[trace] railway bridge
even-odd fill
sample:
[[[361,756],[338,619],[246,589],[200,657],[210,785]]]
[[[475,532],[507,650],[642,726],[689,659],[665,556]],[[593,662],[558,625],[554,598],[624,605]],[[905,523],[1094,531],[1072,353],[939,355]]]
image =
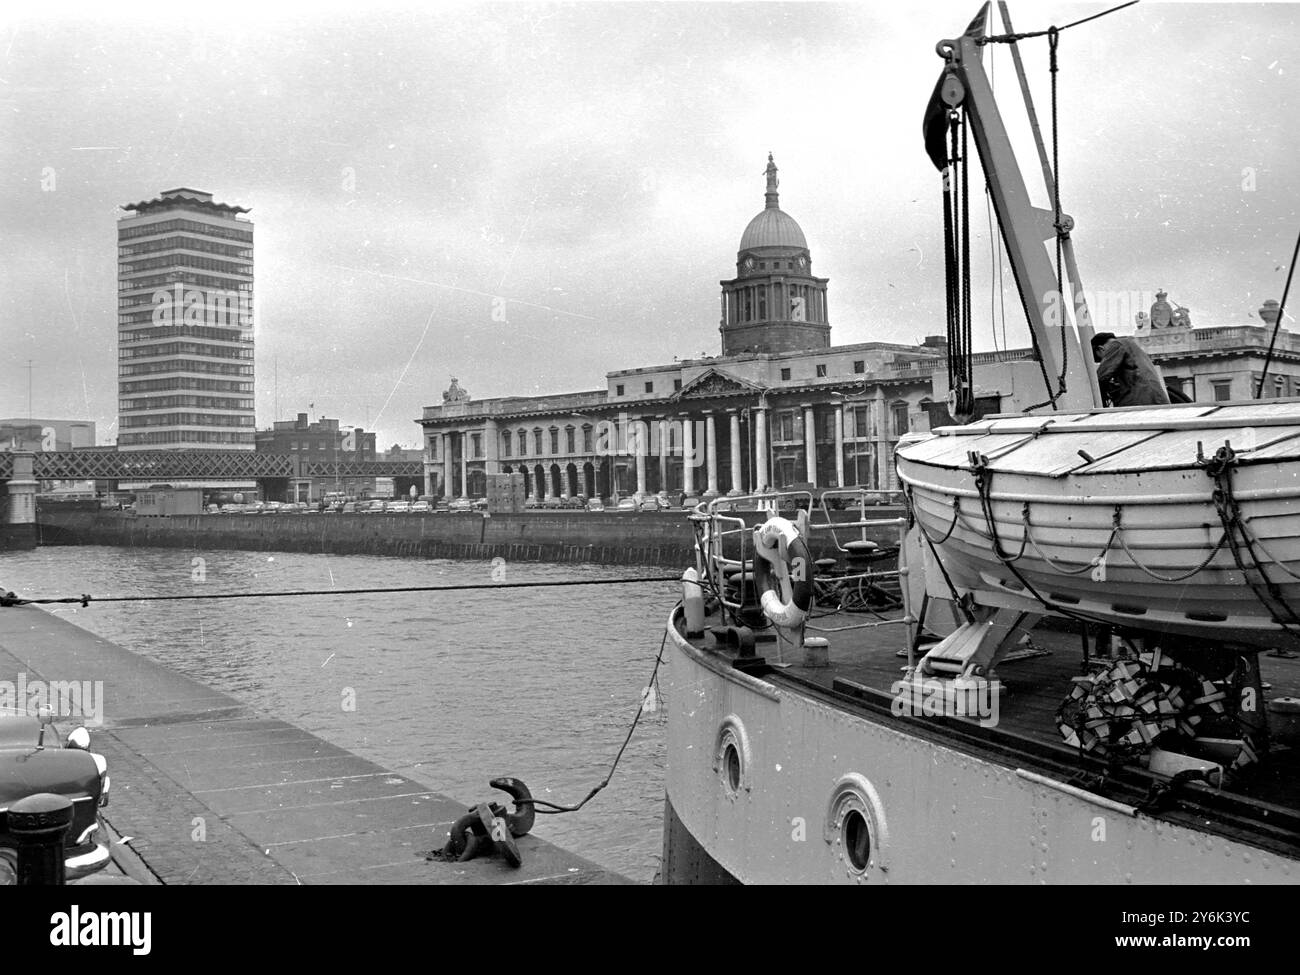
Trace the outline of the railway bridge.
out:
[[[3,516],[0,520],[0,547],[28,547],[35,544],[35,502],[40,481],[92,480],[114,491],[120,482],[157,484],[177,481],[228,482],[233,484],[256,482],[264,494],[282,493],[289,484],[319,478],[345,479],[387,477],[422,484],[423,464],[419,461],[320,459],[291,454],[275,454],[250,451],[190,451],[160,450],[126,451],[93,449],[68,451],[0,453],[0,486],[3,490]]]

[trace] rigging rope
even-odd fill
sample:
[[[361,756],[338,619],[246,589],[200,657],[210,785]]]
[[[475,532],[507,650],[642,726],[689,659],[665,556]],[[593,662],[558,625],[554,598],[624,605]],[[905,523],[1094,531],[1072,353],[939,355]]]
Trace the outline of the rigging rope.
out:
[[[1264,382],[1267,377],[1274,351],[1275,342],[1284,320],[1285,308],[1297,260],[1300,255],[1300,235],[1297,239],[1278,311],[1278,314],[1267,351],[1260,380],[1255,395],[1256,400],[1263,397]]]
[[[1034,38],[1047,35],[1052,31],[1060,32],[1075,27],[1136,4],[1139,0],[1130,0],[1115,7],[1070,23],[1060,28],[1053,27],[1045,30],[999,35],[990,35],[976,41],[976,43],[982,45],[992,43],[1014,43],[1020,40]]]

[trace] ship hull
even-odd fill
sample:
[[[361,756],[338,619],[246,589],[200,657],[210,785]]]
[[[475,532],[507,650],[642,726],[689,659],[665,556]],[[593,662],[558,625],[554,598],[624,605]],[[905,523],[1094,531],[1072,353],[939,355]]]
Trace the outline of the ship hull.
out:
[[[854,709],[787,684],[779,675],[763,680],[735,670],[728,659],[692,645],[670,621],[663,698],[669,715],[664,883],[828,884],[1125,883],[1293,883],[1300,879],[1300,866],[1294,857],[1216,833],[1137,813],[1131,807],[1077,790],[1046,774],[939,738],[904,719]]]

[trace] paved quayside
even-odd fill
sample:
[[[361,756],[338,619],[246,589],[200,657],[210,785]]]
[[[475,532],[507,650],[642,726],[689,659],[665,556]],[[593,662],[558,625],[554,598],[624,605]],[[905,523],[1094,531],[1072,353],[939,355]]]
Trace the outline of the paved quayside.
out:
[[[423,853],[440,845],[449,826],[467,807],[281,720],[255,713],[235,699],[34,607],[0,608],[0,679],[52,680],[103,681],[104,726],[91,729],[93,749],[105,755],[112,781],[109,805],[103,811],[113,831],[125,838],[151,874],[165,884],[393,884],[628,883],[624,878],[531,835],[518,839],[524,865],[516,871],[496,857],[460,863],[426,862]],[[114,854],[125,870],[138,874],[141,866],[118,848]],[[485,786],[484,795],[466,799],[508,801],[506,796]]]

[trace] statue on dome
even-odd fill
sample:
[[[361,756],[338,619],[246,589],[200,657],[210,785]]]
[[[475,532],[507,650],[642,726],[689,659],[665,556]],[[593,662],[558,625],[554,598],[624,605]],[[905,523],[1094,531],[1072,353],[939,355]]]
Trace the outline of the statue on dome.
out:
[[[452,377],[450,387],[442,394],[444,403],[458,403],[470,399],[468,392],[459,386],[457,378]]]

